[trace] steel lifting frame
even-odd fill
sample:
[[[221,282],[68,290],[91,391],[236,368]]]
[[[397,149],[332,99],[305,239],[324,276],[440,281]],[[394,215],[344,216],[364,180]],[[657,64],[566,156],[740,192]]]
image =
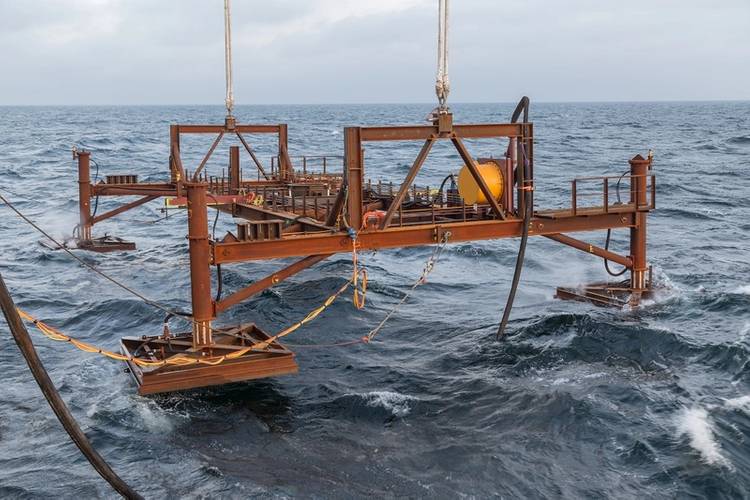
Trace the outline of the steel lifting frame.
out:
[[[78,152],[81,238],[91,238],[91,225],[162,196],[177,197],[187,206],[193,328],[191,342],[193,351],[210,352],[217,349],[237,349],[226,343],[226,335],[219,333],[221,340],[214,339],[212,321],[224,311],[335,254],[352,251],[352,230],[356,235],[357,249],[368,250],[426,245],[443,241],[448,232],[450,243],[521,236],[525,204],[534,197],[525,196],[533,187],[533,123],[513,123],[453,125],[450,113],[442,113],[428,126],[347,127],[344,132],[344,171],[333,200],[322,218],[317,207],[312,218],[305,215],[309,202],[303,200],[301,215],[293,197],[292,186],[310,186],[305,175],[297,184],[288,151],[286,125],[173,125],[170,129],[170,183],[90,184],[89,152]],[[572,186],[573,195],[570,209],[534,211],[529,224],[529,234],[543,236],[629,268],[632,277],[625,289],[636,299],[650,289],[646,256],[646,216],[655,205],[655,184],[650,159],[637,156],[630,161],[630,198],[628,203],[609,204],[609,178],[602,176],[602,207],[578,207],[576,185],[592,179],[574,179]],[[435,141],[450,140],[488,202],[471,207],[469,218],[465,204],[460,211],[431,202],[431,217],[423,215],[424,209],[403,209],[403,201]],[[423,141],[423,145],[404,180],[395,193],[375,200],[366,198],[366,187],[364,143],[390,141]],[[502,205],[494,197],[477,169],[477,162],[467,149],[463,140],[502,138],[510,140],[506,162],[513,173],[509,186],[515,186],[515,205]],[[294,257],[299,259],[276,272],[215,301],[211,289],[211,265]],[[204,171],[210,157],[226,133],[237,134],[264,179],[244,182],[239,174],[239,147],[230,148],[228,194],[214,195]],[[282,222],[287,226],[272,238],[245,239],[229,234],[219,241],[209,237],[207,210],[212,203],[216,209],[260,224]],[[574,238],[565,233],[619,228],[630,229],[630,255],[625,256]],[[241,134],[273,133],[279,136],[278,176],[269,176]],[[185,170],[180,153],[180,136],[187,133],[216,134],[215,140],[191,177]],[[280,206],[265,199],[257,207],[244,202],[236,195],[247,189],[282,189],[291,192],[292,202],[288,211],[282,197]],[[91,196],[142,196],[138,199],[94,218],[90,215]],[[207,385],[195,380],[187,381],[171,369],[172,382],[141,382],[143,392]],[[278,374],[297,370],[288,350],[269,366],[278,366]],[[377,226],[365,225],[364,214],[375,207],[386,208],[384,217]],[[266,375],[250,366],[234,368],[253,377]],[[579,298],[573,290],[557,289],[561,298]],[[608,302],[598,291],[585,298],[598,302]],[[213,383],[221,379],[221,364],[211,373]],[[312,197],[316,208],[320,195],[306,195]],[[399,224],[393,223],[398,211]]]

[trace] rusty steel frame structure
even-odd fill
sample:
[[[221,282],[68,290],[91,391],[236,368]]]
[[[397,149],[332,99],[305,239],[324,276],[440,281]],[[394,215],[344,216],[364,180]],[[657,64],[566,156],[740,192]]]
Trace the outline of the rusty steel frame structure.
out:
[[[79,191],[78,247],[91,251],[130,250],[135,246],[121,240],[107,241],[91,237],[93,225],[160,197],[173,198],[175,205],[187,207],[193,330],[176,336],[168,333],[151,337],[122,339],[122,348],[128,354],[158,361],[173,355],[217,356],[270,338],[253,324],[232,328],[215,328],[216,318],[226,310],[337,253],[351,252],[355,233],[357,250],[372,250],[434,244],[445,240],[455,242],[520,237],[523,231],[526,203],[533,203],[534,176],[533,163],[533,123],[454,124],[452,113],[439,113],[432,124],[407,126],[346,127],[342,173],[295,171],[289,154],[287,125],[240,125],[230,116],[223,125],[171,125],[170,132],[169,183],[138,183],[136,176],[112,176],[113,182],[90,183],[90,151],[77,151]],[[652,290],[646,248],[647,214],[655,208],[655,178],[651,171],[651,158],[631,158],[629,175],[617,177],[618,188],[624,178],[631,187],[627,203],[609,203],[610,177],[573,179],[570,208],[534,211],[527,228],[530,236],[542,236],[626,267],[630,273],[629,282],[557,289],[557,297],[610,305],[635,304]],[[142,395],[297,372],[293,353],[275,341],[269,347],[233,361],[210,366],[192,367],[165,366],[151,370],[130,364]],[[450,141],[488,202],[470,207],[463,203],[437,202],[430,191],[413,184],[433,145],[438,141]],[[418,141],[424,143],[402,184],[384,193],[365,177],[365,144],[390,141]],[[211,289],[211,268],[247,261],[297,257],[297,261],[222,298],[215,299]],[[508,148],[501,165],[509,187],[503,199],[496,200],[478,170],[478,161],[463,141],[476,139],[508,139]],[[239,146],[230,146],[228,177],[207,177],[205,167],[224,136],[236,135],[258,172],[256,181],[242,178]],[[571,237],[567,233],[628,228],[631,235],[628,256]],[[192,175],[184,168],[179,139],[186,134],[214,134],[215,140]],[[278,151],[269,174],[245,138],[248,134],[272,134],[278,136]],[[208,207],[247,221],[237,225],[237,231],[215,239],[208,234]],[[96,196],[139,196],[136,200],[97,216],[91,215],[91,199]],[[580,207],[578,185],[594,181],[602,183],[601,205]],[[383,215],[376,224],[369,224],[366,215],[376,209]]]

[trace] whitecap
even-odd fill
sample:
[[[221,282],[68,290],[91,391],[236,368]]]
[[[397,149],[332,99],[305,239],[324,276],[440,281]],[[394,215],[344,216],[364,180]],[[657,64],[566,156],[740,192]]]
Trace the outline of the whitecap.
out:
[[[750,285],[744,285],[737,287],[734,291],[734,293],[741,294],[750,295]]]
[[[713,421],[710,418],[706,409],[698,407],[686,408],[677,416],[676,424],[679,436],[688,435],[690,442],[690,446],[700,453],[703,461],[708,464],[731,467],[730,463],[721,453],[721,448],[715,437]]]
[[[419,399],[414,397],[390,391],[375,391],[363,394],[361,396],[369,407],[381,407],[387,410],[397,417],[403,417],[409,414],[411,410],[409,402]]]
[[[728,407],[734,409],[741,409],[750,410],[750,395],[747,395],[725,400],[724,404]]]

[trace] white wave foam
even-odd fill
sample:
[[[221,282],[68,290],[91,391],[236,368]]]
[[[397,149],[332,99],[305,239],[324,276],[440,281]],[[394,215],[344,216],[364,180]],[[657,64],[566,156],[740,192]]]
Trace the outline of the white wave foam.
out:
[[[412,396],[404,395],[396,392],[388,391],[375,391],[359,395],[365,400],[367,406],[375,407],[379,406],[387,410],[397,417],[403,417],[409,414],[411,409],[409,402],[418,399]]]
[[[734,409],[741,409],[750,410],[750,395],[747,395],[725,400],[724,404],[728,407]]]
[[[737,287],[734,291],[734,293],[741,294],[750,295],[750,285],[744,285]]]
[[[679,436],[688,435],[691,447],[699,452],[704,462],[711,465],[727,466],[731,468],[731,464],[721,453],[721,448],[715,437],[713,429],[714,424],[710,418],[706,409],[698,407],[686,408],[677,416],[677,428]]]
[[[746,341],[747,338],[750,333],[750,321],[746,321],[742,329],[739,333],[738,342],[742,342]]]
[[[168,433],[173,430],[173,426],[168,414],[150,402],[142,402],[140,401],[136,403],[135,408],[143,426],[151,433]]]

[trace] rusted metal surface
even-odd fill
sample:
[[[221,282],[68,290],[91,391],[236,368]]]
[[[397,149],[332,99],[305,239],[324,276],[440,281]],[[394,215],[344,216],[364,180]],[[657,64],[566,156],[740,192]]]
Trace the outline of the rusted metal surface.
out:
[[[90,218],[90,224],[92,225],[103,221],[114,216],[158,198],[158,195],[149,195],[141,198],[137,200],[123,205],[117,208],[100,215]]]
[[[647,287],[646,280],[646,273],[648,266],[646,253],[647,249],[646,241],[647,231],[647,217],[649,206],[647,199],[647,190],[646,177],[651,162],[639,155],[630,160],[631,174],[632,178],[630,200],[636,207],[636,225],[630,229],[630,251],[633,262],[631,269],[631,287],[635,293],[641,294]]]
[[[351,127],[344,128],[344,154],[340,173],[326,157],[301,156],[295,169],[288,151],[288,130],[286,124],[266,125],[225,124],[221,125],[171,125],[170,132],[169,181],[160,183],[91,184],[88,152],[79,152],[80,244],[91,242],[91,226],[159,197],[167,197],[169,206],[187,208],[193,331],[177,338],[168,334],[142,339],[123,339],[123,350],[145,357],[179,355],[214,356],[269,337],[256,329],[252,335],[229,334],[215,326],[224,311],[335,254],[351,252],[355,236],[358,251],[436,244],[450,233],[450,243],[521,236],[524,226],[522,215],[534,186],[533,124],[527,122],[491,124],[454,124],[450,114],[429,125],[405,126]],[[635,303],[651,291],[646,250],[646,217],[655,207],[655,180],[650,170],[651,160],[637,156],[630,161],[630,175],[615,177],[581,178],[572,180],[570,206],[556,209],[533,209],[528,226],[529,235],[545,237],[626,267],[632,274],[627,283],[558,288],[557,297],[618,306]],[[131,366],[142,393],[162,392],[295,372],[297,368],[292,353],[276,342],[271,348],[212,366],[174,366],[151,370]],[[415,182],[435,140],[451,141],[488,202],[469,206],[461,200],[435,196],[429,186],[418,186]],[[364,142],[423,141],[423,146],[401,184],[368,181]],[[264,278],[216,299],[211,291],[211,267],[249,261],[290,257],[300,259]],[[496,200],[476,167],[478,159],[463,139],[506,139],[509,147],[493,160],[501,168],[504,178],[503,195]],[[210,158],[228,132],[238,136],[255,167],[252,178],[243,178],[239,146],[230,146],[228,176],[210,174]],[[572,237],[570,233],[616,229],[630,230],[630,255],[623,255]],[[186,134],[215,134],[215,140],[192,175],[183,167],[180,138]],[[272,158],[267,172],[244,135],[273,133],[278,139],[278,150]],[[213,240],[208,231],[208,208],[248,221],[237,223],[237,230]],[[91,216],[91,196],[141,196],[100,216]],[[630,198],[620,201],[620,184],[629,184]],[[375,224],[365,225],[365,213],[377,215]],[[617,202],[611,201],[614,185],[618,196]]]
[[[145,368],[131,362],[126,363],[138,387],[139,394],[143,395],[183,390],[255,379],[297,373],[298,369],[294,353],[277,342],[273,342],[265,352],[249,352],[239,358],[228,360],[216,365],[200,364],[185,366],[164,366],[152,368]],[[162,336],[128,337],[121,339],[121,349],[124,354],[159,362],[172,356],[195,357],[202,356],[204,352],[217,356],[239,350],[243,350],[254,343],[268,340],[270,336],[254,325],[249,324],[226,330],[226,333],[219,332],[214,335],[214,341],[210,347],[198,350],[194,348],[195,342],[191,334],[179,334],[166,339]]]
[[[585,285],[577,287],[557,287],[555,297],[564,300],[571,300],[591,303],[600,306],[614,307],[621,308],[629,305],[633,305],[633,300],[634,292],[630,285],[630,279],[623,282],[613,283],[601,283]],[[647,287],[638,292],[637,295],[639,300],[650,298],[654,294],[650,280],[646,282]]]
[[[240,177],[240,164],[239,147],[237,146],[230,147],[229,166],[229,194],[234,195],[239,194],[241,182]]]
[[[359,248],[366,250],[429,245],[436,242],[435,236],[439,230],[451,231],[451,242],[459,242],[516,237],[520,236],[522,223],[519,218],[504,220],[460,221],[442,224],[422,224],[406,227],[393,227],[380,231],[361,231],[357,238]],[[280,240],[248,243],[238,242],[213,244],[213,263],[217,264],[274,258],[295,257],[311,254],[351,252],[351,240],[349,236],[339,232],[332,234],[291,235]],[[570,232],[600,230],[610,228],[628,228],[635,224],[635,214],[607,214],[583,217],[572,217],[550,220],[535,218],[531,220],[530,235],[544,235]]]
[[[91,228],[92,224],[91,217],[91,190],[90,167],[90,159],[91,153],[87,151],[77,151],[78,167],[79,203],[79,224],[78,228],[79,234],[79,241],[86,242],[91,241]]]
[[[627,267],[632,267],[633,263],[629,257],[623,256],[583,241],[575,239],[563,234],[547,234],[546,237],[553,240],[594,255],[600,257]]]
[[[320,255],[314,255],[306,257],[266,277],[256,281],[250,285],[237,291],[216,303],[216,312],[219,313],[257,294],[306,269],[329,257],[332,254],[324,254]]]
[[[392,201],[380,225],[380,230],[389,226],[395,213],[401,206],[408,191],[415,179],[420,169],[427,157],[436,139],[432,136],[425,141],[425,142],[408,173],[404,181],[401,185],[398,192]]]
[[[190,264],[191,294],[193,317],[193,337],[194,349],[212,345],[211,322],[214,316],[213,303],[211,297],[211,288],[209,258],[210,253],[206,198],[206,183],[185,183],[188,200],[188,233]]]

